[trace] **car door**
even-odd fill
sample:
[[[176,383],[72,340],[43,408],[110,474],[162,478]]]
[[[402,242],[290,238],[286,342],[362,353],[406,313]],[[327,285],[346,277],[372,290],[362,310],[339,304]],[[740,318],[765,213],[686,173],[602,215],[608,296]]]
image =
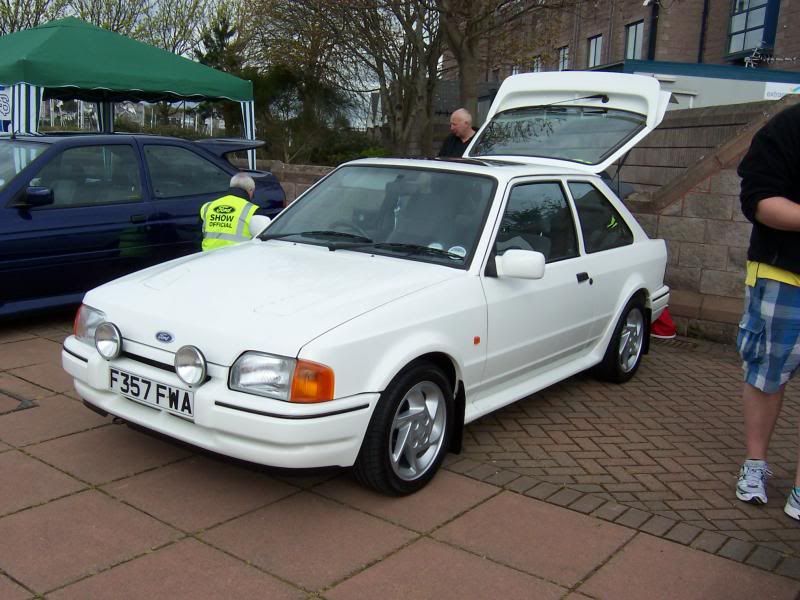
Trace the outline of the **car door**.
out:
[[[592,282],[590,290],[592,296],[591,301],[595,309],[593,315],[593,336],[598,337],[609,327],[614,327],[613,318],[621,301],[620,294],[625,288],[625,281],[634,270],[632,266],[636,257],[632,255],[633,233],[618,210],[614,207],[611,201],[592,181],[588,180],[568,180],[567,188],[573,200],[578,218],[584,255],[584,269]]]
[[[482,277],[488,312],[488,342],[487,359],[483,385],[489,387],[509,384],[535,377],[537,373],[569,360],[587,349],[591,341],[594,310],[589,300],[591,284],[579,254],[575,222],[562,183],[558,181],[529,181],[511,186],[494,244],[493,253],[498,256],[511,249],[535,250],[544,254],[546,263],[544,275],[541,279],[532,280],[486,275]]]
[[[154,208],[153,231],[160,260],[166,260],[201,250],[202,234],[200,210],[203,204],[224,195],[228,191],[231,174],[207,158],[183,145],[162,143],[144,142],[142,148]]]
[[[53,192],[53,204],[33,207],[6,206],[4,213],[15,223],[3,244],[2,281],[13,282],[4,289],[4,301],[45,307],[47,298],[55,300],[68,296],[79,296],[88,289],[148,264],[151,246],[147,228],[149,206],[142,194],[140,162],[132,144],[119,142],[72,145],[50,155],[51,159],[32,175],[27,185],[48,188]]]

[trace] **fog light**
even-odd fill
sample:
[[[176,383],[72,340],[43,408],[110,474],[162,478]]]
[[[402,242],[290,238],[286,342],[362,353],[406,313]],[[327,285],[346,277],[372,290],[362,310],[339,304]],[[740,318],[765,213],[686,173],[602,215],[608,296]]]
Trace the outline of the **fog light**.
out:
[[[109,322],[104,322],[97,326],[95,333],[95,346],[99,353],[107,360],[111,360],[117,358],[120,354],[122,343],[122,337],[118,328],[113,324]]]
[[[200,350],[193,346],[183,346],[176,352],[174,364],[178,377],[185,383],[191,386],[195,386],[204,382],[206,378],[206,360]]]

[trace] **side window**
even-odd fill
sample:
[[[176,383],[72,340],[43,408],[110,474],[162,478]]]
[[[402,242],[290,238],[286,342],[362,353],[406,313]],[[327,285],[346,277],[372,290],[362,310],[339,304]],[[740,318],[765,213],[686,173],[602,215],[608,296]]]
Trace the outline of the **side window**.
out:
[[[185,148],[174,146],[148,144],[143,147],[153,186],[154,196],[161,199],[185,196],[223,193],[228,189],[231,176],[222,169],[204,158]]]
[[[569,187],[575,203],[582,230],[584,245],[587,254],[631,244],[633,240],[633,236],[629,228],[616,210],[604,195],[591,184],[583,182],[570,182]]]
[[[66,149],[41,169],[36,177],[31,180],[30,185],[47,187],[52,189],[54,197],[53,207],[62,207],[111,204],[140,201],[142,197],[138,160],[132,147],[125,145],[108,145],[104,146],[86,146]]]
[[[533,250],[544,253],[547,263],[577,256],[577,244],[574,223],[564,192],[560,184],[552,182],[517,185],[512,189],[495,243],[495,250],[498,255],[509,249],[522,249]]]

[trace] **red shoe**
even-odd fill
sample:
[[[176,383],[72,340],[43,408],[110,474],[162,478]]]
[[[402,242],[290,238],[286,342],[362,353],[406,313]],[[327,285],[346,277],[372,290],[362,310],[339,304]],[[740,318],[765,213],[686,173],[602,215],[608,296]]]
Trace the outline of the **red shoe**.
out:
[[[658,339],[672,339],[676,337],[676,327],[667,308],[666,307],[657,320],[651,324],[651,336]]]

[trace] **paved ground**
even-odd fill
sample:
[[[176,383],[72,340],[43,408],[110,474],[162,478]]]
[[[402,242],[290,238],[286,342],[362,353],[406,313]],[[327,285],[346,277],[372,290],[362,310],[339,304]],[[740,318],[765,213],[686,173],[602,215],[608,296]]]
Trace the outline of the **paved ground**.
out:
[[[758,509],[730,501],[734,474],[741,455],[737,364],[725,349],[682,342],[655,345],[636,380],[624,386],[607,386],[582,375],[469,426],[463,455],[449,457],[446,469],[423,491],[409,498],[388,499],[363,490],[341,469],[297,473],[260,468],[210,456],[104,419],[82,407],[60,367],[60,343],[72,325],[62,314],[29,321],[0,323],[0,598],[253,598],[680,598],[796,598],[800,592],[800,526],[780,514],[795,449],[796,395],[792,395],[775,442],[770,507]]]

